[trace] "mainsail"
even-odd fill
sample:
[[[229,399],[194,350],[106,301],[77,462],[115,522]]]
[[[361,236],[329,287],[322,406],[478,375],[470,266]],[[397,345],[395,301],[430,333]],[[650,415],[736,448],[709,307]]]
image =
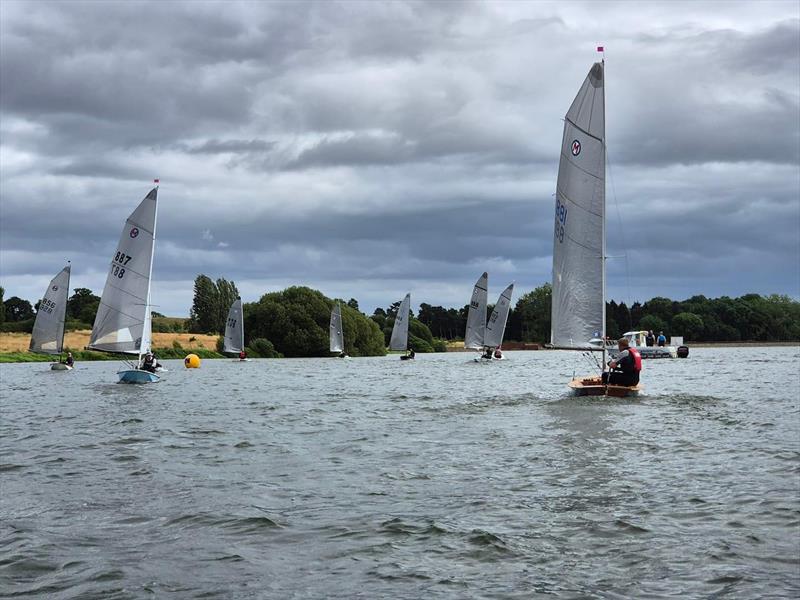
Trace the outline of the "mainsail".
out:
[[[29,350],[33,352],[47,354],[58,354],[62,353],[67,299],[68,297],[71,266],[67,264],[51,281],[44,295],[40,301],[33,327]]]
[[[407,350],[410,303],[410,292],[404,298],[399,307],[396,315],[392,333],[390,340],[390,350]]]
[[[486,325],[486,331],[484,339],[484,346],[491,348],[496,348],[501,346],[509,312],[514,285],[512,282],[501,294]]]
[[[604,68],[602,63],[594,63],[565,117],[557,184],[553,262],[551,343],[557,347],[585,348],[592,337],[604,336],[605,223],[605,161]]]
[[[112,259],[90,338],[89,348],[101,351],[134,354],[141,354],[150,350],[151,327],[150,322],[150,284],[155,236],[157,207],[157,187],[152,189],[128,218],[122,231],[119,243]]]
[[[330,317],[330,352],[336,352],[340,353],[344,351],[344,344],[341,311],[339,303],[337,302],[332,309]]]
[[[487,292],[488,282],[488,275],[485,271],[475,284],[470,302],[467,321],[464,346],[468,349],[482,349],[484,345],[484,337],[486,326]]]
[[[237,298],[230,307],[227,318],[225,328],[223,352],[227,353],[240,353],[244,348],[243,314],[241,298]]]

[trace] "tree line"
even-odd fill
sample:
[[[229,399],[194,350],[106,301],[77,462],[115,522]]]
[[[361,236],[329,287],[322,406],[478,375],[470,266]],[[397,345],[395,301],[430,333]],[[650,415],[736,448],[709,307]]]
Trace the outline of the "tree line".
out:
[[[683,337],[688,342],[716,341],[721,342],[751,341],[766,342],[800,340],[800,303],[786,295],[747,294],[736,298],[725,296],[713,299],[699,294],[681,302],[658,296],[642,303],[606,302],[607,335],[615,339],[630,330],[650,330]],[[260,340],[261,354],[283,354],[287,356],[308,356],[327,355],[328,319],[334,301],[307,287],[293,287],[283,291],[265,294],[258,301],[244,304],[246,341]],[[222,334],[228,309],[239,294],[236,284],[223,278],[214,280],[202,274],[195,279],[194,296],[189,319],[168,319],[154,312],[153,330]],[[346,351],[353,356],[381,353],[388,344],[399,301],[386,308],[378,308],[368,317],[360,312],[357,299],[340,300],[345,330]],[[463,340],[469,306],[447,308],[422,302],[409,324],[409,345],[419,352],[444,350],[445,341]],[[519,297],[509,315],[505,339],[511,341],[545,343],[550,340],[552,287],[547,283]],[[0,331],[31,331],[38,305],[15,296],[4,300],[4,290],[0,286]],[[101,299],[87,288],[76,288],[67,303],[67,329],[86,329],[91,327]],[[494,309],[489,305],[487,315]]]

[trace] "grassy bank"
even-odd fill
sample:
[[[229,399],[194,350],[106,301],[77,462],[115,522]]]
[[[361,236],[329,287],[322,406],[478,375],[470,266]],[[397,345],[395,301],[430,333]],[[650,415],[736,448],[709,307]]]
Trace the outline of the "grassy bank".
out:
[[[154,348],[153,351],[158,359],[177,359],[181,360],[191,353],[196,354],[203,359],[227,358],[225,356],[212,350],[192,348],[188,349],[170,347],[172,348]],[[0,363],[33,362],[49,362],[58,358],[45,355],[37,354],[25,351],[18,352],[0,352]],[[66,348],[72,352],[76,362],[99,361],[109,361],[120,360],[121,355],[82,350],[73,350]]]

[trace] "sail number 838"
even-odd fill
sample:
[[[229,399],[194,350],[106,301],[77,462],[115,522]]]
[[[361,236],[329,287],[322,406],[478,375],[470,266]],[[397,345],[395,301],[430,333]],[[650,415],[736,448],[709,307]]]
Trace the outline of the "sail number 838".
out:
[[[133,257],[122,252],[118,251],[117,252],[112,262],[111,269],[112,275],[118,278],[124,278],[125,270],[124,266],[128,264]]]
[[[561,204],[559,199],[556,197],[555,224],[555,237],[561,244],[564,239],[567,216],[567,207]]]

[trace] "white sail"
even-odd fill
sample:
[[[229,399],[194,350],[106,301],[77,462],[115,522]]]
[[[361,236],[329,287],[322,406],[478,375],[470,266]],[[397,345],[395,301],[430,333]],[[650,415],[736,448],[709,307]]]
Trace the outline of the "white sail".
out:
[[[407,350],[410,304],[410,293],[405,296],[398,309],[394,324],[389,346],[390,350]]]
[[[341,309],[339,303],[337,302],[332,309],[330,317],[330,352],[335,352],[340,353],[344,351],[343,327],[342,322]]]
[[[553,262],[551,343],[556,347],[588,348],[588,339],[604,336],[605,168],[604,70],[603,63],[594,63],[565,117],[557,184]]]
[[[509,312],[514,285],[513,282],[503,291],[498,300],[486,325],[486,331],[484,339],[484,346],[491,348],[496,348],[501,346]]]
[[[29,348],[33,352],[47,354],[61,354],[63,347],[63,338],[71,268],[68,264],[52,279],[44,295],[40,301],[33,328]]]
[[[466,349],[482,349],[484,344],[484,340],[486,325],[488,275],[485,271],[475,284],[469,306],[464,345]]]
[[[242,303],[241,298],[237,298],[230,307],[226,321],[224,337],[224,346],[223,351],[226,353],[239,353],[244,350],[243,312]]]
[[[150,191],[126,221],[117,248],[112,256],[109,270],[90,338],[89,348],[102,351],[135,354],[145,353],[149,350],[151,334],[150,320],[150,285],[157,213],[157,187]]]

